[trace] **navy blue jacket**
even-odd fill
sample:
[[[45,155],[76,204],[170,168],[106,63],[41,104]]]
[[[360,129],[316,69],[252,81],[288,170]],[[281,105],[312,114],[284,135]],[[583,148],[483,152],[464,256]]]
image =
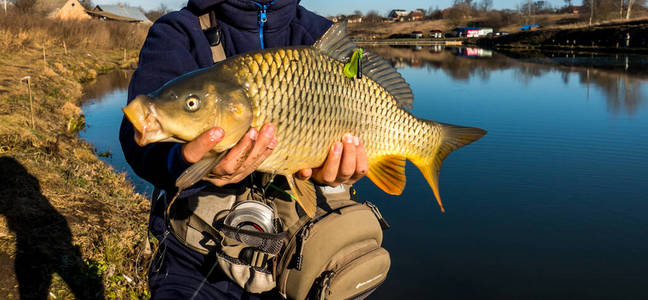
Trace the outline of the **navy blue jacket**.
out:
[[[208,42],[202,31],[197,17],[214,9],[222,34],[222,39],[225,52],[228,57],[254,50],[261,49],[258,19],[259,7],[253,1],[243,0],[190,0],[187,6],[179,11],[170,13],[160,18],[150,29],[146,40],[140,52],[138,69],[133,73],[128,92],[128,102],[138,95],[150,93],[159,88],[166,82],[184,73],[213,65],[213,59]],[[120,141],[127,161],[138,175],[161,189],[169,190],[175,186],[175,180],[188,166],[181,157],[179,144],[173,143],[157,143],[141,147],[134,142],[132,124],[124,118],[120,131]],[[267,8],[267,21],[264,26],[263,41],[265,48],[313,44],[331,25],[330,21],[309,11],[298,5],[299,0],[277,0]]]

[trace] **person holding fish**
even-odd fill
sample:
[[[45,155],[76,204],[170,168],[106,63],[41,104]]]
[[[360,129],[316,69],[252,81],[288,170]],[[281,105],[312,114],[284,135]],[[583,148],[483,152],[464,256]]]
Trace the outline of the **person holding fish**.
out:
[[[404,109],[413,99],[411,87],[391,64],[373,53],[365,53],[346,36],[346,22],[335,24],[306,10],[295,0],[280,0],[260,2],[239,0],[190,0],[186,8],[163,17],[153,25],[140,54],[139,65],[132,78],[120,138],[126,158],[136,173],[167,193],[162,197],[153,197],[149,228],[160,242],[151,266],[149,280],[153,299],[189,298],[246,299],[310,298],[362,299],[374,291],[386,279],[390,264],[389,254],[382,246],[382,230],[390,228],[376,206],[367,201],[359,201],[351,184],[366,175],[382,190],[393,195],[401,194],[405,186],[405,163],[408,159],[421,171],[443,212],[438,185],[440,166],[449,153],[482,137],[486,130],[440,123],[415,117]]]
[[[227,57],[259,49],[312,44],[332,25],[330,21],[303,8],[295,0],[255,1],[233,0],[190,0],[185,8],[162,17],[152,26],[141,50],[139,64],[133,75],[129,89],[129,103],[136,96],[153,92],[175,77],[214,64],[209,43],[199,23],[199,16],[211,13],[217,18],[221,45]],[[153,299],[279,299],[284,298],[275,291],[257,294],[247,292],[218,271],[208,272],[214,263],[209,257],[193,250],[169,234],[164,214],[168,200],[153,199],[149,228],[160,243],[151,267],[149,281]],[[140,146],[132,137],[137,134],[132,124],[124,118],[120,131],[120,140],[127,160],[137,174],[162,190],[173,191],[177,178],[193,164],[199,162],[232,133],[217,127],[208,129],[194,139],[183,143],[156,143]],[[267,123],[259,129],[250,128],[211,169],[208,176],[190,188],[201,189],[201,194],[236,195],[239,190],[253,180],[249,177],[272,153],[278,142],[275,133],[277,124]],[[361,139],[347,132],[331,147],[327,158],[321,167],[300,169],[294,176],[301,180],[311,180],[318,184],[334,187],[343,184],[352,184],[364,176],[368,170],[367,157]]]

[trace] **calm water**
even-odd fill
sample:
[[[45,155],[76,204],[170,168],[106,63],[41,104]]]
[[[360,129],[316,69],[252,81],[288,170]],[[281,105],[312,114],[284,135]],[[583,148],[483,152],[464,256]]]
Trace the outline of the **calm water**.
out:
[[[357,184],[361,197],[376,203],[392,226],[385,234],[383,245],[391,253],[392,265],[387,281],[370,299],[552,299],[648,299],[648,216],[648,82],[645,78],[646,58],[640,57],[592,56],[578,57],[568,54],[538,55],[516,60],[494,52],[474,49],[459,50],[423,47],[419,49],[399,48],[372,49],[392,60],[412,87],[415,95],[412,112],[419,117],[449,123],[484,128],[490,132],[479,141],[455,152],[446,159],[440,175],[440,187],[447,213],[441,213],[424,178],[410,163],[407,168],[408,183],[402,196],[388,196],[365,178]],[[117,137],[122,107],[126,99],[125,84],[98,96],[83,108],[89,128],[81,134],[101,151],[111,151],[114,157],[105,159],[118,169],[130,172],[123,160]],[[140,192],[151,190],[130,174]]]

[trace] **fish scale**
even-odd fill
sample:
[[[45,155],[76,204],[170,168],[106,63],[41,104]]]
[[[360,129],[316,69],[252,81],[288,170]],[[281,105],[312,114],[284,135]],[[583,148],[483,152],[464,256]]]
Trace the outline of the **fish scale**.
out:
[[[248,86],[247,95],[255,112],[252,126],[259,128],[266,123],[280,124],[275,131],[278,142],[272,155],[259,167],[260,171],[283,173],[296,171],[305,167],[305,162],[294,159],[289,161],[285,158],[295,156],[291,152],[298,148],[300,153],[307,153],[310,161],[306,164],[314,166],[320,165],[325,159],[331,146],[347,132],[357,135],[363,142],[370,160],[396,150],[405,156],[413,149],[402,146],[411,143],[414,136],[403,131],[413,128],[420,128],[418,119],[398,107],[397,102],[379,85],[367,77],[356,79],[345,78],[342,72],[343,64],[309,47],[296,47],[286,49],[268,50],[265,54],[255,53],[240,56],[225,62],[225,68],[231,68],[236,75],[239,85]],[[430,134],[437,129],[433,128],[424,134],[419,134],[414,140],[414,144],[428,144]],[[279,88],[273,83],[273,77],[285,78],[286,87]],[[277,65],[276,73],[267,71],[265,66]],[[374,127],[366,126],[369,122],[378,125]],[[285,57],[290,58],[290,63],[286,65]],[[265,97],[271,94],[276,97]],[[299,74],[306,74],[304,78]]]

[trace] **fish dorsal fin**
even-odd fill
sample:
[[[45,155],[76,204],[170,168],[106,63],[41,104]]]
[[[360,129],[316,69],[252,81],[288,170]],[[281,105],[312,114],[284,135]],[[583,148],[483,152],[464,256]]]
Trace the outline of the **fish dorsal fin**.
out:
[[[347,21],[334,23],[313,45],[313,47],[319,50],[319,51],[336,60],[346,63],[350,58],[357,46],[347,35],[346,25]]]
[[[392,64],[375,53],[367,52],[362,61],[362,73],[373,80],[385,89],[388,93],[392,95],[399,105],[406,108],[411,109],[413,101],[413,94],[409,85],[397,70],[392,65]]]
[[[368,52],[362,58],[362,74],[376,82],[392,95],[400,106],[411,109],[413,99],[413,95],[410,86],[391,64],[376,54]],[[323,34],[321,38],[314,43],[313,47],[328,56],[343,63],[347,63],[350,59],[357,46],[347,35],[346,26],[348,22],[344,21],[335,23]]]

